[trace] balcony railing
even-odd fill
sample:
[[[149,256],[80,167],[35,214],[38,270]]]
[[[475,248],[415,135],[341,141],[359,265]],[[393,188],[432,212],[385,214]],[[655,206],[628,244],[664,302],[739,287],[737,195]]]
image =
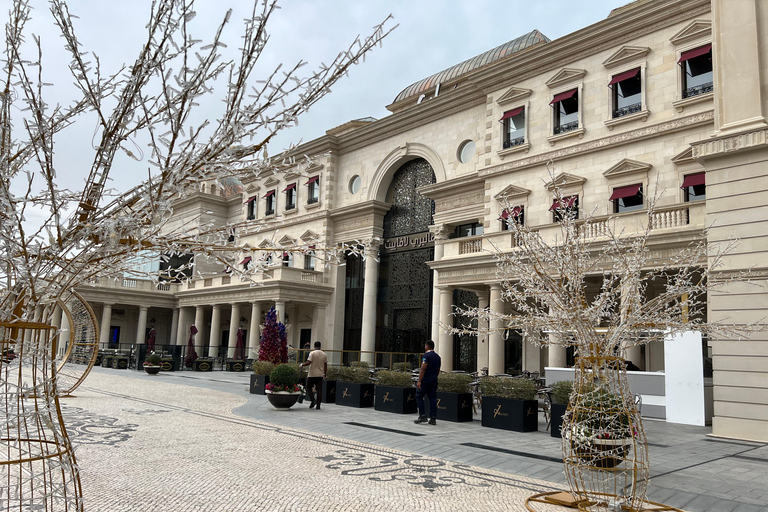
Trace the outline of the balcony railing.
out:
[[[651,221],[651,229],[660,229],[678,227],[684,226],[690,224],[690,217],[688,205],[654,211]]]
[[[568,123],[557,126],[554,129],[554,133],[555,135],[559,134],[564,133],[578,129],[579,125],[578,121],[574,121],[569,123]]]
[[[294,203],[292,204],[287,204],[285,208],[286,211],[295,209],[296,208],[296,204]]]
[[[521,145],[525,143],[525,137],[520,137],[513,139],[509,140],[505,140],[503,144],[503,148],[506,149],[516,147]]]
[[[641,111],[642,107],[642,103],[637,103],[635,104],[629,105],[625,107],[620,108],[613,111],[613,118],[618,118],[633,114]]]
[[[709,82],[701,85],[685,89],[682,95],[684,99],[704,94],[713,92],[713,82]]]
[[[481,236],[476,238],[471,238],[459,241],[459,255],[467,254],[482,252],[482,240]]]
[[[319,197],[309,197],[307,201],[307,204],[313,204],[318,202],[319,201]]]
[[[275,214],[275,212],[274,208],[270,209],[267,209],[265,213],[265,215],[270,216]]]

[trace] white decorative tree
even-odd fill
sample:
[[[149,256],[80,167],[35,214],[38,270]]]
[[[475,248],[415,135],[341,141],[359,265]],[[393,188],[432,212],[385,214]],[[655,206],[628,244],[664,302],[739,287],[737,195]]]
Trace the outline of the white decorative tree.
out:
[[[255,1],[250,15],[245,19],[239,48],[230,51],[222,41],[231,13],[224,14],[212,40],[205,43],[193,37],[194,3],[190,0],[153,0],[143,40],[137,42],[138,54],[130,66],[107,73],[107,64],[81,46],[69,7],[61,0],[50,0],[52,20],[71,58],[69,67],[78,94],[67,106],[49,104],[51,84],[45,84],[41,41],[38,35],[26,40],[31,11],[28,0],[13,0],[7,20],[0,86],[0,342],[3,352],[14,351],[18,358],[3,357],[0,363],[0,389],[5,403],[0,418],[0,459],[5,485],[0,500],[2,510],[82,510],[82,494],[75,460],[60,413],[51,350],[57,333],[49,325],[55,301],[65,301],[76,286],[93,277],[120,276],[146,254],[205,253],[228,263],[238,249],[228,242],[231,226],[217,228],[194,219],[173,230],[166,224],[173,214],[173,202],[206,184],[234,177],[256,179],[301,162],[273,162],[266,154],[266,146],[280,130],[289,127],[389,33],[388,20],[374,28],[370,37],[356,39],[330,62],[307,74],[302,61],[285,70],[280,66],[266,76],[256,76],[255,70],[268,45],[267,24],[277,8],[275,0]],[[92,139],[93,154],[81,156],[90,169],[84,187],[76,189],[71,174],[60,172],[55,149],[56,136],[76,122],[96,118],[98,127]],[[120,194],[106,188],[118,152],[136,158],[139,151],[147,154],[147,178],[141,185]],[[218,114],[200,113],[202,103],[220,105]],[[143,152],[136,141],[146,140],[149,148]],[[92,124],[81,133],[91,140]]]

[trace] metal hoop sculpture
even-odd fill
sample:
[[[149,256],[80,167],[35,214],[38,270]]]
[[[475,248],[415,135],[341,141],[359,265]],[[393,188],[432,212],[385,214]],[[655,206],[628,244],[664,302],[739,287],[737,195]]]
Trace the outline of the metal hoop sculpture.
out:
[[[532,512],[538,512],[538,510],[552,510],[552,506],[572,510],[578,508],[579,499],[565,492],[552,491],[554,492],[548,492],[536,494],[527,498],[525,503],[527,511]],[[677,508],[662,504],[650,501],[642,501],[642,509],[632,509],[641,512],[684,512]],[[540,503],[547,506],[537,510],[533,503]],[[566,495],[566,500],[562,499],[562,495]]]
[[[56,328],[46,324],[33,322],[0,322],[0,346],[2,353],[0,360],[0,391],[3,395],[5,405],[0,411],[0,477],[4,483],[0,491],[0,511],[38,510],[49,512],[83,512],[82,489],[75,456],[63,420],[56,388],[56,379],[51,360],[56,344]]]
[[[69,339],[65,353],[60,360],[57,369],[57,384],[59,391],[62,395],[69,395],[83,382],[93,367],[98,356],[99,332],[99,326],[95,314],[85,299],[74,291],[65,303],[58,301],[58,305],[61,307],[67,318],[69,327]]]

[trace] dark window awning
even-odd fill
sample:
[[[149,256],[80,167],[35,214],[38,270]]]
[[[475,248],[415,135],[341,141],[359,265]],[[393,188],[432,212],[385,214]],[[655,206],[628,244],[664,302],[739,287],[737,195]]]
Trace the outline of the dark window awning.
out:
[[[638,68],[616,75],[614,75],[608,85],[610,86],[628,79],[636,77],[640,72],[640,68]]]
[[[245,265],[249,263],[253,259],[250,257],[246,257],[241,263],[241,265]]]
[[[269,190],[264,197],[267,198],[273,196],[275,194],[275,190]]]
[[[612,194],[609,199],[612,201],[625,198],[634,196],[641,192],[642,184],[632,185],[623,187],[615,188]]]
[[[550,105],[553,105],[561,101],[572,98],[576,93],[577,93],[578,89],[575,89],[555,95],[553,99],[550,103]]]
[[[282,191],[285,192],[292,190],[296,187],[296,183],[291,183],[293,184],[290,184]]]
[[[319,180],[319,176],[313,176],[315,177],[311,177],[307,182],[306,185],[309,185],[318,181]]]
[[[554,200],[552,205],[549,210],[552,211],[563,208],[569,208],[573,207],[577,199],[577,196],[571,196],[562,199],[562,202],[556,199]]]
[[[502,122],[507,119],[518,115],[523,111],[525,107],[521,107],[505,112],[503,116],[500,120],[500,122]]]
[[[257,199],[258,195],[256,195],[249,197],[244,203],[244,204],[248,204],[252,202]]]
[[[699,56],[704,55],[710,52],[713,45],[709,44],[686,52],[683,52],[678,62],[681,63]]]
[[[702,173],[698,173],[685,176],[683,183],[681,188],[685,188],[693,186],[705,185],[705,176],[706,176],[705,172],[700,172]]]

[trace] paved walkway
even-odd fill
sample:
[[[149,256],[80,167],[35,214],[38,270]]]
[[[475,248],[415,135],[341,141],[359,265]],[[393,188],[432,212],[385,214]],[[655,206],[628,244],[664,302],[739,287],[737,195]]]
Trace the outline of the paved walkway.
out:
[[[247,393],[249,374],[177,372],[150,376],[135,371],[95,368],[74,399],[63,400],[67,426],[72,432],[82,473],[87,512],[211,510],[233,511],[396,510],[525,510],[524,501],[531,494],[564,488],[559,440],[550,437],[542,420],[539,432],[522,434],[479,427],[479,420],[470,424],[439,422],[437,426],[413,425],[412,417],[326,404],[320,412],[300,405],[286,412],[275,411],[263,396]],[[645,425],[651,450],[650,499],[690,511],[755,512],[768,510],[768,445],[708,438],[709,429],[647,421]]]

